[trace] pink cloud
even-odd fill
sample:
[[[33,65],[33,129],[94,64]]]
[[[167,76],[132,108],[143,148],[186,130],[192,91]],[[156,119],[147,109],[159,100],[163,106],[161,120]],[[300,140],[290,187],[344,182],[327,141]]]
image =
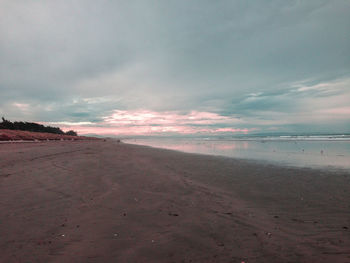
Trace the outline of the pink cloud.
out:
[[[215,128],[215,125],[219,124],[227,126],[232,126],[238,123],[241,123],[241,120],[237,118],[228,116],[223,116],[216,113],[206,112],[192,111],[188,113],[170,112],[157,112],[145,110],[138,110],[126,111],[116,110],[108,116],[103,117],[103,121],[97,124],[89,123],[81,123],[77,125],[74,123],[57,123],[62,129],[67,130],[72,129],[78,131],[79,134],[88,134],[90,133],[102,135],[106,134],[115,135],[142,135],[177,134],[212,134],[235,133],[243,133],[245,134],[255,129],[239,128],[232,127],[228,128]]]
[[[350,116],[350,107],[339,107],[337,108],[333,108],[321,110],[320,112],[324,114],[328,114],[343,115]]]
[[[103,118],[106,123],[124,125],[130,124],[139,125],[169,125],[174,124],[178,125],[189,124],[204,124],[211,125],[209,124],[228,123],[237,123],[242,122],[238,118],[223,116],[215,113],[205,112],[192,111],[186,114],[181,114],[177,112],[156,112],[144,110],[124,111],[119,110],[115,110],[111,115]]]

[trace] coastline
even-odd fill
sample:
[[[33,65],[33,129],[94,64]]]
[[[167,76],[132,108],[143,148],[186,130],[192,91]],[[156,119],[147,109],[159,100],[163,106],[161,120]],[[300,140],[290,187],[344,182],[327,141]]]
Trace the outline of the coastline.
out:
[[[0,149],[0,198],[1,202],[0,231],[1,262],[12,262],[32,261],[41,262],[263,262],[343,262],[350,259],[350,218],[349,214],[350,192],[350,174],[343,171],[332,171],[304,168],[283,167],[265,163],[214,156],[193,154],[116,142],[114,139],[106,141],[57,142],[28,144],[1,144]]]
[[[128,139],[122,141],[131,144],[178,151],[195,154],[226,157],[244,161],[252,161],[252,163],[259,163],[263,165],[270,164],[282,167],[299,168],[307,168],[323,170],[349,172],[350,168],[349,157],[350,159],[349,145],[350,141],[341,142],[337,140],[333,141],[317,141],[313,140],[309,141],[291,141],[271,140],[265,141],[243,140],[236,141],[223,139],[222,140],[182,139],[178,140],[170,139],[144,139],[142,140]]]

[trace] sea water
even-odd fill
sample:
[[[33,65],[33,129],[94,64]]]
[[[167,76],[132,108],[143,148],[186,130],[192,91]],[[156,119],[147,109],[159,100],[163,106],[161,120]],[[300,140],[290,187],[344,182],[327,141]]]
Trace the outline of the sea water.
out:
[[[261,161],[290,166],[315,168],[344,169],[350,171],[350,136],[346,135],[326,136],[285,136],[253,137],[231,138],[218,137],[198,138],[158,138],[152,137],[148,138],[124,139],[123,142],[135,144],[168,149],[191,153],[224,156],[228,157]]]

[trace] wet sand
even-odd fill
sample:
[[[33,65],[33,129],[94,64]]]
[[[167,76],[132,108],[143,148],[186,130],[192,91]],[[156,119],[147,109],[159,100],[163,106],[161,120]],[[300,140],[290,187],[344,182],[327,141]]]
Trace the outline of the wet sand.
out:
[[[108,141],[90,141],[0,144],[0,262],[239,262],[350,262],[350,174],[343,171],[332,171],[282,167],[227,158],[190,154]]]

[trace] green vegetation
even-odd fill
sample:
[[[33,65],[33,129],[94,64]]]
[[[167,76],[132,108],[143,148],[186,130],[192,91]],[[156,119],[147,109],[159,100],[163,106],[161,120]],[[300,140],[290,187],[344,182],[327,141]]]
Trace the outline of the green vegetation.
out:
[[[0,129],[20,130],[24,131],[37,132],[41,132],[57,134],[68,135],[77,136],[77,134],[75,131],[71,130],[65,133],[61,129],[57,127],[45,126],[37,123],[25,122],[12,122],[2,117],[2,122],[0,122]]]

